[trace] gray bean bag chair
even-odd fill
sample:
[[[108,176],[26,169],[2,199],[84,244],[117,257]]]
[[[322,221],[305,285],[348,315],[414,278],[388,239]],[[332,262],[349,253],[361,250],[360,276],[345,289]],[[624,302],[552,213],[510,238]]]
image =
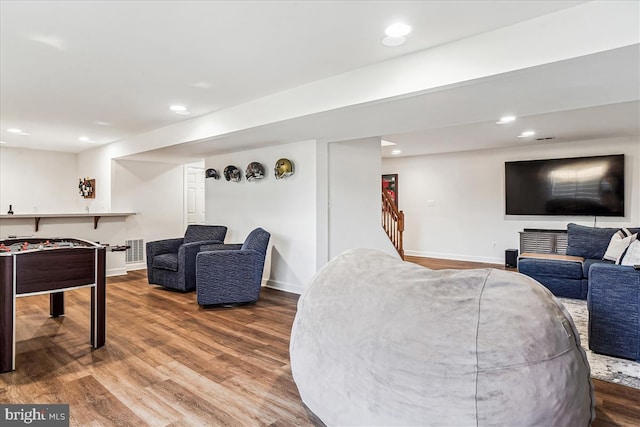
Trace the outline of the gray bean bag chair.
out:
[[[534,280],[521,274],[491,269],[433,271],[374,250],[353,249],[329,262],[316,276],[299,301],[290,343],[291,369],[303,401],[326,425],[513,426],[587,426],[594,418],[594,405],[589,366],[570,315],[548,290]]]

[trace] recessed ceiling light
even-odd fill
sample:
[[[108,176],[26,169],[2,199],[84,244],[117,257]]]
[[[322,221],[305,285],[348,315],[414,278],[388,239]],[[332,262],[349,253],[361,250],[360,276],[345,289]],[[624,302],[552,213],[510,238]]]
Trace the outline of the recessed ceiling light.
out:
[[[16,128],[9,128],[11,129],[7,129],[7,131],[12,133],[24,136],[28,136],[31,134]]]
[[[517,137],[520,138],[525,138],[530,137],[536,134],[535,133],[534,131],[524,131]]]
[[[381,146],[390,146],[397,145],[396,143],[389,141],[385,140],[381,140]]]
[[[7,144],[7,142],[5,141],[0,140],[0,144]]]
[[[191,87],[203,89],[209,89],[212,87],[211,83],[210,83],[206,81],[198,81],[200,82],[193,83],[189,85]]]
[[[382,40],[382,44],[389,47],[393,47],[403,45],[406,41],[405,36],[411,32],[411,26],[400,22],[388,26],[385,30],[386,37]]]
[[[399,37],[386,37],[382,40],[382,44],[385,46],[390,47],[394,47],[399,46],[405,43],[406,42],[406,38],[401,36]]]
[[[66,51],[66,44],[64,39],[55,36],[41,35],[34,35],[28,38],[32,40],[46,45],[54,48],[61,51]]]
[[[391,153],[393,155],[397,155],[402,153],[402,151],[398,149],[394,149],[396,150],[392,150]]]
[[[385,34],[390,37],[401,37],[405,36],[410,33],[412,28],[408,25],[400,22],[392,24],[385,29]]]
[[[172,111],[179,115],[187,115],[191,114],[190,111],[188,111],[186,107],[181,105],[172,105],[173,106],[170,106],[171,111]]]
[[[499,124],[499,125],[513,122],[517,118],[514,116],[504,116],[500,118],[500,120],[495,124]]]
[[[79,141],[84,142],[89,142],[90,140],[91,139],[85,136],[81,136],[83,137],[79,137]]]
[[[8,132],[20,135],[26,136],[30,135],[29,133],[25,132],[20,129],[14,128],[11,128],[7,129]]]

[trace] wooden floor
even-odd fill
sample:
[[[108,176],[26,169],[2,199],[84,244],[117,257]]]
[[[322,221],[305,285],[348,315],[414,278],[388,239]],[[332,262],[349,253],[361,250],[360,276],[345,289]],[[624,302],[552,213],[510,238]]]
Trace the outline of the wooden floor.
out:
[[[144,271],[130,273],[124,278],[109,278],[107,286],[107,341],[105,347],[91,351],[89,344],[89,289],[82,289],[65,293],[66,316],[55,319],[48,317],[48,296],[36,296],[17,299],[17,319],[16,372],[0,374],[0,403],[70,403],[71,426],[290,426],[323,425],[302,403],[290,371],[288,348],[291,326],[296,311],[297,295],[265,288],[257,305],[225,309],[202,309],[195,303],[195,293],[182,294],[148,286]]]
[[[48,296],[20,298],[17,304],[16,372],[0,374],[0,403],[70,403],[71,426],[311,426],[323,424],[302,403],[291,375],[288,352],[289,336],[299,296],[266,288],[256,305],[227,309],[204,309],[197,307],[194,293],[182,294],[148,286],[144,271],[107,279],[107,342],[106,347],[92,351],[89,346],[89,289],[66,292],[66,316],[55,319],[48,318]],[[640,391],[596,380],[597,426],[640,425]],[[472,268],[478,265],[468,263],[456,264],[426,259],[411,260],[432,268]]]

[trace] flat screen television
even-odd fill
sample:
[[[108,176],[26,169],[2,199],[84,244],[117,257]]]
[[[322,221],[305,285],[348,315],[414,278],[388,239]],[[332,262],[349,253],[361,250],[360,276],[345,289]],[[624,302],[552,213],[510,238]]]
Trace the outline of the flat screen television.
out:
[[[573,158],[505,162],[505,181],[506,215],[578,215],[624,217],[624,154],[614,155]]]

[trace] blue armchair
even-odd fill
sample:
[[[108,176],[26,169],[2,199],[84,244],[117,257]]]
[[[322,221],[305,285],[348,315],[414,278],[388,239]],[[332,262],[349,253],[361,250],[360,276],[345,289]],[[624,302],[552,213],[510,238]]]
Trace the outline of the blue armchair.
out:
[[[215,225],[189,225],[183,238],[177,238],[154,241],[146,243],[146,255],[148,283],[160,285],[168,288],[185,292],[194,290],[196,286],[196,257],[202,245],[217,243],[223,243],[228,227]]]
[[[199,305],[234,305],[254,302],[258,300],[260,292],[264,265],[270,234],[261,228],[257,228],[250,233],[243,244],[223,244],[205,245],[197,256],[196,263],[196,285],[197,301]]]

